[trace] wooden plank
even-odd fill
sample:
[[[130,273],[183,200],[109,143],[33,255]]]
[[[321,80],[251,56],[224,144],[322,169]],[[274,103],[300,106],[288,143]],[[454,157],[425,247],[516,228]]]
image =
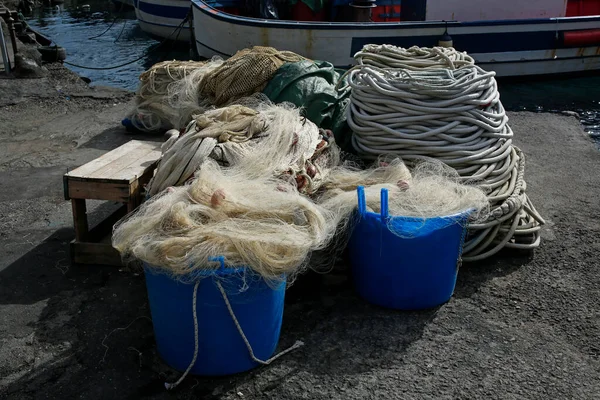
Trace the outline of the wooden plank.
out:
[[[127,204],[127,213],[130,213],[134,211],[137,207],[139,205],[138,200],[138,196],[132,196],[131,200]]]
[[[63,186],[64,196],[65,200],[70,200],[69,193],[68,185],[69,177],[65,175],[63,177]]]
[[[71,199],[75,234],[78,241],[83,241],[87,240],[88,236],[88,223],[86,209],[86,204],[84,199]]]
[[[135,179],[155,170],[159,160],[161,156],[160,150],[153,150],[141,158],[137,160],[137,164],[133,165],[133,164],[117,173],[113,177],[113,179],[127,179],[131,182]]]
[[[119,252],[109,244],[101,243],[93,243],[72,241],[70,246],[72,262],[82,264],[92,264],[103,265],[122,266],[123,264]]]
[[[63,179],[64,181],[65,196],[69,195],[68,194],[68,186],[69,182],[77,181],[82,182],[98,183],[117,184],[129,184],[135,181],[135,179],[131,181],[128,179],[123,179],[119,177],[115,178],[116,177],[108,178],[109,177],[101,178],[75,177],[73,176],[64,175]],[[152,177],[158,163],[158,159],[154,161],[149,161],[144,163],[144,169],[142,174],[137,176],[139,180],[140,177],[147,176],[147,180],[143,183],[146,184]]]
[[[70,179],[68,183],[68,196],[72,199],[92,199],[113,201],[125,203],[129,202],[130,198],[130,185],[125,183],[117,183],[89,182]]]
[[[134,152],[138,149],[154,148],[158,145],[159,147],[161,143],[133,140],[117,148],[104,154],[98,158],[87,163],[67,173],[66,176],[84,178],[91,176],[93,173],[129,153]]]
[[[147,185],[154,175],[154,171],[155,171],[157,165],[154,165],[154,166],[146,171],[143,175],[139,177],[137,182],[138,188],[135,188],[132,184],[132,189],[138,190],[139,188],[139,192],[141,192],[144,190],[144,186]]]
[[[85,178],[92,179],[104,179],[125,180],[129,182],[133,181],[143,174],[147,169],[152,167],[155,162],[160,158],[160,150],[155,147],[140,147],[130,151],[122,156],[90,174]]]
[[[66,176],[81,177],[86,177],[88,176],[98,169],[101,168],[139,146],[139,141],[132,140],[124,144],[81,166],[67,173]]]
[[[136,198],[136,207],[142,204],[144,200],[144,194],[145,186],[151,179],[154,175],[154,171],[156,166],[152,166],[154,167],[148,170],[140,177],[135,181],[130,184],[130,192],[131,198]]]

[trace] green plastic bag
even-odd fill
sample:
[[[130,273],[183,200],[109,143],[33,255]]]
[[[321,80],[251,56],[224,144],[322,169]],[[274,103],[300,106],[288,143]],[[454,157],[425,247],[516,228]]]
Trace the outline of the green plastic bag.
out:
[[[341,75],[329,62],[305,60],[297,63],[288,63],[279,68],[274,76],[268,83],[263,92],[269,99],[275,103],[289,102],[298,107],[302,107],[307,118],[321,128],[330,129],[333,133],[337,144],[345,151],[352,152],[351,139],[352,133],[346,121],[346,109],[349,103],[350,88],[344,83],[340,83],[341,90],[336,88]]]

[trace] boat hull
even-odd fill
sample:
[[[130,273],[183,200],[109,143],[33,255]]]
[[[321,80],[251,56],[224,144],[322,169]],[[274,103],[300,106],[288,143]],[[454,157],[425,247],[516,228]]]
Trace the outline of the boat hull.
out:
[[[446,28],[453,39],[455,49],[469,53],[483,68],[496,71],[498,76],[518,76],[556,74],[600,70],[600,43],[580,47],[564,46],[564,32],[600,29],[600,17],[549,18],[545,19],[472,22],[449,22],[351,23],[312,23],[289,21],[266,20],[230,15],[212,8],[199,0],[192,0],[194,37],[198,55],[208,58],[217,55],[226,58],[241,49],[257,45],[274,47],[281,50],[290,50],[312,59],[326,60],[338,67],[344,68],[354,64],[353,55],[366,44],[390,44],[402,47],[420,46],[425,47],[436,46]]]
[[[166,39],[178,42],[189,42],[191,38],[189,21],[181,24],[190,11],[190,4],[189,0],[134,0],[135,13],[140,27],[147,34],[160,40]]]

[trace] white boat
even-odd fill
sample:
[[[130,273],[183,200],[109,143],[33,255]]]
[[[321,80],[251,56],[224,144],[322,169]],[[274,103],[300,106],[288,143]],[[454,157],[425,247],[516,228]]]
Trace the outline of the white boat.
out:
[[[142,30],[150,36],[160,40],[168,39],[173,41],[184,42],[189,42],[191,38],[189,21],[183,22],[190,11],[190,0],[133,0],[136,17]]]
[[[389,44],[407,48],[415,45],[423,47],[436,46],[447,30],[457,50],[468,52],[482,68],[496,71],[498,76],[520,76],[554,74],[600,70],[600,0],[477,0],[401,0],[400,19],[405,12],[414,20],[390,22],[343,22],[283,20],[254,18],[225,12],[216,0],[192,0],[194,38],[198,54],[207,58],[217,55],[227,57],[241,49],[257,45],[292,51],[312,59],[329,61],[337,67],[346,68],[354,63],[353,55],[366,44]]]

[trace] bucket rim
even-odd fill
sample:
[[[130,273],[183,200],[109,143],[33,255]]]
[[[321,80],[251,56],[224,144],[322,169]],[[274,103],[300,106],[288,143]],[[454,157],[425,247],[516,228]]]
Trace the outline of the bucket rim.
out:
[[[476,209],[470,208],[453,214],[441,216],[429,217],[408,216],[398,215],[389,216],[389,220],[396,220],[394,219],[417,222],[433,220],[437,219],[448,220],[458,220],[467,219]],[[371,217],[377,217],[381,218],[381,214],[379,213],[369,211],[365,211],[362,215],[367,215]]]
[[[359,215],[373,217],[390,222],[394,220],[412,222],[421,222],[426,223],[427,221],[444,220],[463,221],[468,219],[470,215],[476,211],[475,207],[471,207],[457,212],[453,214],[430,217],[409,216],[397,215],[389,216],[388,189],[382,187],[380,197],[381,211],[378,213],[367,210],[366,203],[365,189],[363,185],[359,185],[356,190],[357,192],[357,201],[358,199],[357,210]]]
[[[144,262],[143,263],[143,270],[155,274],[171,275],[175,278],[184,279],[187,281],[193,281],[197,279],[206,278],[214,276],[227,276],[250,272],[250,273],[254,273],[252,269],[246,266],[226,266],[223,262],[219,267],[212,269],[200,269],[189,272],[180,276],[169,274],[168,270],[163,267],[154,265]]]

